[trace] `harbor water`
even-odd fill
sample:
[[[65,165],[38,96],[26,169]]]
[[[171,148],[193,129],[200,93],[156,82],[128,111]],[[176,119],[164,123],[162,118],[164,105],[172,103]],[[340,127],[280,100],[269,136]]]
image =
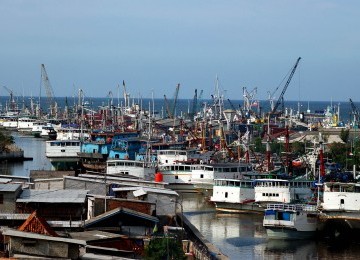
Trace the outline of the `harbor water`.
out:
[[[341,259],[359,259],[360,253],[360,241],[328,241],[324,239],[318,240],[306,240],[302,241],[290,240],[271,240],[267,238],[265,230],[262,225],[262,214],[220,214],[215,212],[214,206],[208,200],[208,198],[201,194],[182,194],[183,200],[182,199],[183,213],[187,218],[203,235],[207,240],[215,245],[220,251],[231,259]],[[51,165],[45,156],[45,142],[43,139],[20,135],[16,132],[14,135],[16,144],[23,149],[25,153],[25,157],[32,157],[33,160],[26,161],[19,163],[2,163],[1,168],[2,174],[22,176],[28,176],[31,170],[51,170]]]

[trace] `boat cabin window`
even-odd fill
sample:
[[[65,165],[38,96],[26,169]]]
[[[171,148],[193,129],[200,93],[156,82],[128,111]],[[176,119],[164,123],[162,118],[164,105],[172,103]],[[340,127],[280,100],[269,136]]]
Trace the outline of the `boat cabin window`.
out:
[[[228,192],[225,192],[225,198],[228,198]]]

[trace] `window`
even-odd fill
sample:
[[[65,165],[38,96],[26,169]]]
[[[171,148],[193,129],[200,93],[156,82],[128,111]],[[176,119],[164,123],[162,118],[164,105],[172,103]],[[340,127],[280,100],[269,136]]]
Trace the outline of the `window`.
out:
[[[228,192],[225,192],[225,198],[228,198]]]

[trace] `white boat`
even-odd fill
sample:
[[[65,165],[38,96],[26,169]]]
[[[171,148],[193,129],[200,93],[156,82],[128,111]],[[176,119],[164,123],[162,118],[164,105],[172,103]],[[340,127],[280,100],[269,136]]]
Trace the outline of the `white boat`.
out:
[[[320,203],[321,217],[322,220],[325,224],[327,233],[329,237],[337,238],[342,236],[346,237],[350,235],[350,231],[354,231],[356,236],[360,228],[360,183],[346,182],[339,182],[336,181],[332,182],[325,182],[323,185],[323,197],[321,205]]]
[[[51,123],[47,123],[42,121],[37,121],[33,123],[33,128],[32,126],[31,134],[35,137],[40,137],[52,140],[56,139],[57,135],[57,133]]]
[[[241,179],[215,179],[215,183],[213,187],[213,193],[210,200],[215,203],[216,209],[217,211],[228,212],[263,212],[267,203],[286,203],[304,201],[310,201],[313,194],[313,181],[270,179],[266,179],[268,175],[259,173],[256,175],[245,175],[245,178]]]
[[[11,129],[17,129],[18,123],[18,117],[16,116],[5,116],[3,117],[2,118],[2,125],[4,128]]]
[[[207,164],[175,162],[171,164],[159,164],[158,167],[159,171],[163,176],[163,182],[169,183],[169,187],[179,190],[196,191],[201,191],[205,189],[213,190],[214,180],[219,178],[228,179],[242,179],[246,175],[254,175],[258,173],[252,170],[251,165],[242,163],[225,163]]]
[[[266,230],[268,238],[279,239],[306,239],[314,237],[321,229],[321,225],[318,216],[318,212],[316,206],[312,205],[298,204],[268,204],[265,210],[264,214],[263,225]]]
[[[151,180],[152,182],[155,178],[156,170],[156,164],[143,161],[133,160],[111,159],[112,160],[107,160],[106,165],[106,174],[109,175],[120,176],[124,176],[138,178],[146,180]]]
[[[46,141],[45,150],[46,157],[47,157],[55,168],[55,169],[60,170],[74,169],[74,167],[78,164],[79,160],[77,155],[80,151],[80,147],[81,143],[79,140],[52,140],[50,141]]]
[[[213,193],[210,200],[215,203],[216,209],[217,211],[235,213],[246,212],[250,211],[255,212],[262,212],[264,209],[258,206],[260,205],[254,204],[255,191],[254,190],[254,179],[249,178],[247,179],[214,179]]]
[[[47,126],[43,126],[41,130],[42,130],[40,134],[40,137],[47,139],[54,140],[57,138],[57,133],[54,128],[54,127],[50,125],[45,125]]]
[[[162,164],[167,165],[177,163],[193,163],[197,162],[203,164],[209,163],[210,162],[210,158],[213,153],[214,152],[205,152],[203,153],[198,150],[195,149],[189,150],[169,149],[166,149],[162,150],[158,150],[157,153],[157,161],[159,165]]]
[[[314,181],[304,180],[295,180],[273,179],[260,179],[256,181],[254,186],[255,194],[255,202],[263,204],[272,203],[305,203],[310,202],[313,197],[315,187],[314,186]]]
[[[90,130],[77,128],[67,127],[59,127],[61,128],[56,128],[57,134],[57,140],[78,140],[82,139],[84,140],[89,139],[90,136],[89,131]]]
[[[19,117],[18,120],[17,130],[21,132],[24,132],[31,133],[33,126],[34,122],[36,122],[36,119],[28,117]]]
[[[351,212],[359,214],[360,218],[360,183],[354,183],[332,182],[325,182],[324,185],[323,197],[323,201],[321,204],[321,208],[323,212]]]

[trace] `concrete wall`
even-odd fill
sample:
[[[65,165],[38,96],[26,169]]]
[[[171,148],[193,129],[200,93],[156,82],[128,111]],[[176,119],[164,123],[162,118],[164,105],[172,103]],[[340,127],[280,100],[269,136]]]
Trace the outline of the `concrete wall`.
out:
[[[8,192],[4,192],[0,194],[3,194],[3,204],[0,204],[0,212],[3,213],[15,213],[16,208],[15,204],[16,198],[18,193]]]
[[[33,189],[38,190],[55,190],[63,189],[64,184],[63,182],[63,178],[55,178],[53,179],[46,179],[34,180],[32,183],[34,184],[30,187]]]
[[[70,244],[59,242],[43,240],[28,239],[19,237],[10,237],[10,246],[9,250],[11,255],[17,253],[22,254],[26,254],[39,256],[61,258],[68,258],[75,259],[79,257],[79,246],[77,245]]]

